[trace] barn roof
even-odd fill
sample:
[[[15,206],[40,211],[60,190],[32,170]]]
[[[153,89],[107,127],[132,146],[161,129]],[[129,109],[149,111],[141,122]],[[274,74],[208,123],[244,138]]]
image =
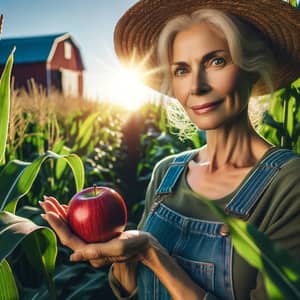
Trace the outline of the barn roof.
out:
[[[28,63],[48,61],[48,60],[51,55],[51,51],[53,47],[57,40],[66,39],[70,38],[75,45],[76,45],[71,37],[69,33],[62,33],[58,34],[44,35],[39,36],[21,37],[10,38],[0,39],[0,64],[5,64],[8,57],[15,45],[16,49],[14,56],[14,64],[23,63]]]

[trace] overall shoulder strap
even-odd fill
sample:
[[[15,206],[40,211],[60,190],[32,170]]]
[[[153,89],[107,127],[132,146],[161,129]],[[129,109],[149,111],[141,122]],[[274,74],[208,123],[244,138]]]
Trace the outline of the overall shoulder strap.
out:
[[[263,193],[272,181],[278,172],[289,160],[299,157],[298,155],[290,150],[284,149],[278,149],[273,151],[262,160],[259,164],[255,170],[248,179],[242,186],[230,202],[226,205],[225,210],[228,214],[234,215],[243,219],[247,219],[250,215],[252,209],[258,201]]]
[[[189,161],[195,156],[198,151],[194,150],[189,150],[191,151],[186,151],[176,156],[174,160],[170,163],[168,168],[161,182],[161,183],[156,192],[156,194],[167,194],[172,192],[174,187],[176,183],[183,171],[188,161]]]

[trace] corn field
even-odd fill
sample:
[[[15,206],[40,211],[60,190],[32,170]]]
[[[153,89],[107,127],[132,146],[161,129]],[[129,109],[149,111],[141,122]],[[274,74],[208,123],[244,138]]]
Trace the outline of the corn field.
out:
[[[153,167],[162,157],[192,148],[199,147],[205,143],[205,135],[199,131],[191,141],[180,142],[176,136],[171,134],[172,128],[168,127],[163,106],[149,102],[136,113],[131,113],[122,108],[104,102],[98,103],[79,98],[66,97],[56,92],[48,95],[31,81],[30,91],[18,90],[10,90],[13,59],[13,52],[8,60],[0,82],[0,222],[0,300],[31,299],[115,299],[107,283],[107,268],[95,269],[86,263],[70,263],[69,258],[71,251],[60,244],[54,233],[40,215],[42,211],[37,203],[45,195],[54,195],[62,204],[67,204],[75,192],[93,184],[111,187],[120,192],[125,199],[129,214],[127,228],[135,228],[143,210],[145,190],[150,179]],[[282,249],[278,249],[268,238],[246,223],[226,215],[212,203],[206,203],[220,218],[229,225],[235,249],[250,263],[261,271],[268,284],[268,293],[271,299],[300,299],[300,266]],[[260,134],[274,144],[289,148],[300,154],[300,79],[286,88],[277,92],[271,98],[261,98],[257,104],[264,109],[261,120],[255,125]],[[259,263],[260,259],[265,259],[266,269]]]

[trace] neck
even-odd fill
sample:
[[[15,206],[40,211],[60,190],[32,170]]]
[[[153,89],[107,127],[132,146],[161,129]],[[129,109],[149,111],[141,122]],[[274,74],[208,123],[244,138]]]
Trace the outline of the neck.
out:
[[[206,131],[207,143],[206,151],[203,152],[203,156],[201,156],[201,160],[207,163],[209,172],[214,172],[218,170],[223,170],[227,168],[246,168],[253,167],[254,165],[271,145],[269,144],[258,135],[253,128],[248,118],[248,115],[245,114],[238,119],[234,119],[234,123],[229,123],[216,129]]]

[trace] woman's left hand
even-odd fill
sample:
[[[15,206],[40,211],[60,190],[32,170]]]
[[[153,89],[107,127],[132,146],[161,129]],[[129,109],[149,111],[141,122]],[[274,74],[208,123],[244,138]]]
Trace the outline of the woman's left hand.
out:
[[[140,261],[145,264],[151,264],[151,252],[150,250],[154,247],[161,247],[152,235],[146,232],[135,230],[131,230],[123,232],[117,237],[111,240],[106,242],[96,243],[92,243],[84,245],[75,251],[70,257],[71,261],[97,261],[97,264],[93,264],[94,267],[101,267],[107,264],[118,262],[135,261]]]

